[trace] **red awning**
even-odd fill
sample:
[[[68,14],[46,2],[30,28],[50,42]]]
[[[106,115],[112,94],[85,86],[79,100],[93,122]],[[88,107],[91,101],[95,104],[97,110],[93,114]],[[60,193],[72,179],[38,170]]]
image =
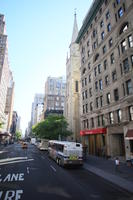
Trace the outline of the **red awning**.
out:
[[[81,136],[85,135],[98,134],[106,134],[106,130],[108,129],[104,128],[96,128],[98,129],[85,130],[81,130],[80,133]]]
[[[129,131],[128,129],[125,139],[133,140],[133,129],[130,129]]]

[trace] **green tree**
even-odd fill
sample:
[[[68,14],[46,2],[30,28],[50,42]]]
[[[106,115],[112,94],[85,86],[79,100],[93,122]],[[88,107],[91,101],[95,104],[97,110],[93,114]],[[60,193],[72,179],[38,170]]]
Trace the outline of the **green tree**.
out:
[[[21,131],[17,130],[16,131],[16,139],[18,140],[22,138],[22,134]]]
[[[4,124],[4,123],[0,121],[0,128],[2,128]]]
[[[66,137],[71,135],[73,133],[67,130],[67,128],[68,124],[65,118],[63,117],[65,116],[49,115],[46,120],[43,121],[32,127],[33,134],[34,133],[36,134],[34,135],[40,138],[51,139],[53,139],[66,138]]]

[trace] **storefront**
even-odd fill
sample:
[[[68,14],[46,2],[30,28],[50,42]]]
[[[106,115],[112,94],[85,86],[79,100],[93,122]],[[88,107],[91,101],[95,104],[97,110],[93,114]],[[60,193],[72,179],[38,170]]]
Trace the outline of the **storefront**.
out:
[[[106,150],[106,135],[107,131],[106,128],[97,128],[99,129],[85,130],[81,130],[80,132],[80,136],[81,134],[83,146],[87,146],[87,150],[90,155],[103,156],[103,157],[107,155]]]
[[[126,150],[126,160],[129,161],[127,160],[132,160],[133,163],[133,129],[129,129],[129,131],[128,129],[125,136]]]

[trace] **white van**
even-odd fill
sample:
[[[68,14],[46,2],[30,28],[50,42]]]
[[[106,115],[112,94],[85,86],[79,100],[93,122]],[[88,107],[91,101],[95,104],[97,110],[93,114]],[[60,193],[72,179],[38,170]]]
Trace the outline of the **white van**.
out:
[[[41,139],[41,141],[38,146],[39,149],[42,150],[48,150],[48,146],[49,140],[47,139]]]
[[[82,165],[83,163],[83,151],[82,144],[74,142],[62,141],[54,140],[50,140],[49,142],[48,153],[49,151],[49,156],[57,162],[57,164],[62,165],[60,166],[71,165]]]

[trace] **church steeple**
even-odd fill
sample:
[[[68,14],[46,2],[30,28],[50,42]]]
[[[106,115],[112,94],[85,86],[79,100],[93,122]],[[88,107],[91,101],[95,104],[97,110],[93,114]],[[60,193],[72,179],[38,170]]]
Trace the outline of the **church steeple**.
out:
[[[76,10],[74,16],[74,21],[73,30],[72,37],[71,44],[75,42],[78,35],[78,29],[76,15]]]

